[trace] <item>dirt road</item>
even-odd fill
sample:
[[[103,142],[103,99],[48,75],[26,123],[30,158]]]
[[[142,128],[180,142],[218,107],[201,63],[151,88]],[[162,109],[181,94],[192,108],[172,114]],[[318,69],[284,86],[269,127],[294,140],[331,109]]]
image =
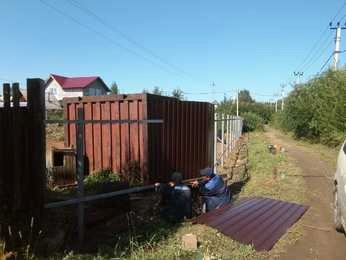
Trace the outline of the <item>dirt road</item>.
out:
[[[333,203],[332,186],[332,182],[335,168],[322,159],[320,154],[310,148],[300,145],[296,142],[284,136],[280,133],[272,129],[267,129],[265,134],[271,143],[282,145],[287,151],[287,155],[293,159],[298,167],[302,169],[302,174],[304,175],[305,185],[308,195],[308,203],[310,208],[301,220],[305,230],[303,237],[293,245],[288,248],[287,253],[279,258],[285,260],[298,259],[296,260],[311,259],[331,260],[346,259],[346,237],[342,234],[335,232],[333,225],[333,211],[332,207]]]

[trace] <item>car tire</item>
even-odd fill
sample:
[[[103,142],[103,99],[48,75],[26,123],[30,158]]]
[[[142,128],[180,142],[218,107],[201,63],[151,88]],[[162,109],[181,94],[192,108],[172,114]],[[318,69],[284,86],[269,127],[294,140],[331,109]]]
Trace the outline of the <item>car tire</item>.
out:
[[[334,199],[334,223],[335,229],[339,232],[344,232],[344,229],[341,220],[341,213],[340,204],[339,204],[337,188],[335,186]]]

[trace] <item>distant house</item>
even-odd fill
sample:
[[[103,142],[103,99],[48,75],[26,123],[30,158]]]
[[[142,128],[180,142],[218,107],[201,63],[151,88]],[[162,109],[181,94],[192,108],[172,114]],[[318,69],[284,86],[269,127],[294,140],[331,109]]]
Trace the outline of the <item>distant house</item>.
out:
[[[46,83],[45,91],[46,95],[46,101],[56,101],[61,102],[63,98],[68,97],[76,97],[91,96],[106,95],[110,91],[107,85],[103,81],[100,77],[96,76],[84,77],[67,77],[55,74],[51,74]]]

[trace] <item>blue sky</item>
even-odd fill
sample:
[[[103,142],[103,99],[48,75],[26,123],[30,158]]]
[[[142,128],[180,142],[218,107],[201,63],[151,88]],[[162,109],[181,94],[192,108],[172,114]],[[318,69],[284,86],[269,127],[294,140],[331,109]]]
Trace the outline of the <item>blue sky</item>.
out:
[[[0,27],[1,36],[0,51],[0,84],[6,80],[24,82],[27,77],[47,78],[50,73],[72,76],[100,75],[108,85],[116,80],[122,92],[133,93],[158,86],[169,93],[177,87],[188,93],[188,100],[212,100],[212,94],[195,94],[203,92],[212,92],[211,83],[215,82],[215,98],[222,99],[225,91],[227,97],[234,96],[235,89],[249,89],[255,99],[264,101],[273,98],[269,96],[280,92],[280,84],[287,83],[293,80],[292,73],[297,69],[318,39],[322,37],[309,63],[301,67],[305,72],[305,80],[318,72],[324,62],[333,51],[333,34],[327,27],[332,18],[342,6],[345,1],[335,0],[281,1],[277,0],[249,1],[195,1],[177,0],[173,1],[145,0],[107,1],[75,0],[29,0],[1,0],[0,5],[2,20]],[[112,30],[74,6],[75,1],[101,17],[106,24],[114,27],[122,33]],[[346,14],[346,7],[339,12],[335,22]],[[340,49],[346,49],[346,42],[342,41]],[[46,6],[42,1],[50,3],[55,9]],[[341,55],[341,63],[346,59],[346,55]],[[59,9],[69,17],[63,15],[55,10]],[[142,48],[151,49],[150,53]],[[77,23],[69,18],[77,19]],[[346,22],[345,17],[341,22]]]

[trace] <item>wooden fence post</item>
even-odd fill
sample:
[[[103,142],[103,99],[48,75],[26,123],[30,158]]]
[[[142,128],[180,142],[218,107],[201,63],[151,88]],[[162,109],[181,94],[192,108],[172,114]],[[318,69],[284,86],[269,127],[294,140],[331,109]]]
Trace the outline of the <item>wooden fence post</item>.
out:
[[[20,98],[19,83],[12,83],[12,97],[13,107],[11,108],[12,112],[11,120],[12,136],[11,140],[12,144],[12,152],[13,154],[12,161],[13,159],[11,173],[13,177],[12,178],[13,199],[12,206],[14,211],[22,209],[25,202],[23,199],[26,195],[23,195],[22,180],[23,171],[26,171],[22,164],[25,164],[21,155],[22,145],[20,140],[21,138],[21,132],[23,131],[22,126],[23,114],[20,109]]]
[[[11,106],[11,99],[10,101],[11,95],[11,88],[9,83],[4,83],[3,86],[3,95],[4,103],[4,107],[7,108]]]
[[[76,127],[77,132],[76,134],[77,138],[76,142],[77,156],[77,181],[78,185],[77,190],[77,195],[79,199],[83,197],[84,197],[84,121],[83,123],[84,117],[84,112],[83,108],[78,108],[77,117],[78,122],[77,123],[77,129]],[[84,239],[84,206],[83,202],[79,202],[78,205],[78,238],[79,246],[82,246]]]
[[[20,96],[21,96],[19,88],[19,83],[13,83],[12,86],[12,93],[13,107],[20,107]]]
[[[32,156],[31,155],[30,167],[31,185],[30,189],[33,193],[31,200],[31,205],[34,216],[40,217],[44,204],[44,193],[46,182],[46,171],[45,150],[46,140],[44,119],[45,115],[45,96],[44,81],[41,79],[27,79],[27,86],[28,104],[29,116],[31,121],[29,134],[31,138],[30,140],[30,144]]]

